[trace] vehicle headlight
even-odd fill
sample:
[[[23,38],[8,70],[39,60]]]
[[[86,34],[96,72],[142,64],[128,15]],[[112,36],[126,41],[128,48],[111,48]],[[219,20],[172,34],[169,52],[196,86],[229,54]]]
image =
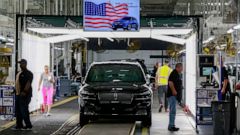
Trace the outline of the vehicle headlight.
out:
[[[151,91],[148,90],[146,91],[135,95],[135,100],[151,100]]]
[[[79,91],[79,96],[81,100],[96,100],[96,94],[92,92],[88,91],[90,90],[83,89]]]

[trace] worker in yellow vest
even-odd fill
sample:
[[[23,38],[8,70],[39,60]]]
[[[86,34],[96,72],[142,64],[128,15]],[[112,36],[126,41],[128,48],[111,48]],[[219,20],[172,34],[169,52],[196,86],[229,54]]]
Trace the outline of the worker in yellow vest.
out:
[[[164,103],[165,110],[167,113],[168,109],[167,93],[168,83],[168,78],[170,74],[172,71],[172,70],[169,66],[169,61],[167,60],[165,60],[164,65],[158,68],[157,73],[156,71],[156,75],[155,82],[156,80],[155,86],[158,91],[158,97],[160,106],[159,111],[160,112],[162,112],[163,104]]]

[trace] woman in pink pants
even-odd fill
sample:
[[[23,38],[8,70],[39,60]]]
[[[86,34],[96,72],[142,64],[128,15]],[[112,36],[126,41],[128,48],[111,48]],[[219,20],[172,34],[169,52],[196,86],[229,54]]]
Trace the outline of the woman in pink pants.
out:
[[[42,73],[40,79],[38,89],[38,91],[40,91],[41,83],[42,85],[42,89],[43,101],[43,105],[46,115],[46,116],[50,116],[51,115],[50,112],[53,101],[53,95],[54,89],[53,84],[55,83],[53,74],[49,72],[49,68],[48,66],[44,66],[44,73]]]

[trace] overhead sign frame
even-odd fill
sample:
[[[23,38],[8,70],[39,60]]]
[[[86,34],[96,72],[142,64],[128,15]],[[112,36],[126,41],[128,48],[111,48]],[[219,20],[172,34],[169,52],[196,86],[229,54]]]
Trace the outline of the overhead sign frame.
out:
[[[83,22],[84,30],[87,31],[139,31],[140,27],[140,0],[130,0],[132,1],[126,0],[110,0],[112,1],[106,0],[84,0],[83,13]]]

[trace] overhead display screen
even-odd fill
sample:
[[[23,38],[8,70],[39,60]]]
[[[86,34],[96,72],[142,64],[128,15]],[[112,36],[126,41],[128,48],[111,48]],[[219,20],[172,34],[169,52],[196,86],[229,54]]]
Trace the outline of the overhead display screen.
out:
[[[85,31],[138,31],[140,27],[140,1],[138,0],[84,0],[84,6],[83,10],[84,16],[84,22],[83,26]]]

